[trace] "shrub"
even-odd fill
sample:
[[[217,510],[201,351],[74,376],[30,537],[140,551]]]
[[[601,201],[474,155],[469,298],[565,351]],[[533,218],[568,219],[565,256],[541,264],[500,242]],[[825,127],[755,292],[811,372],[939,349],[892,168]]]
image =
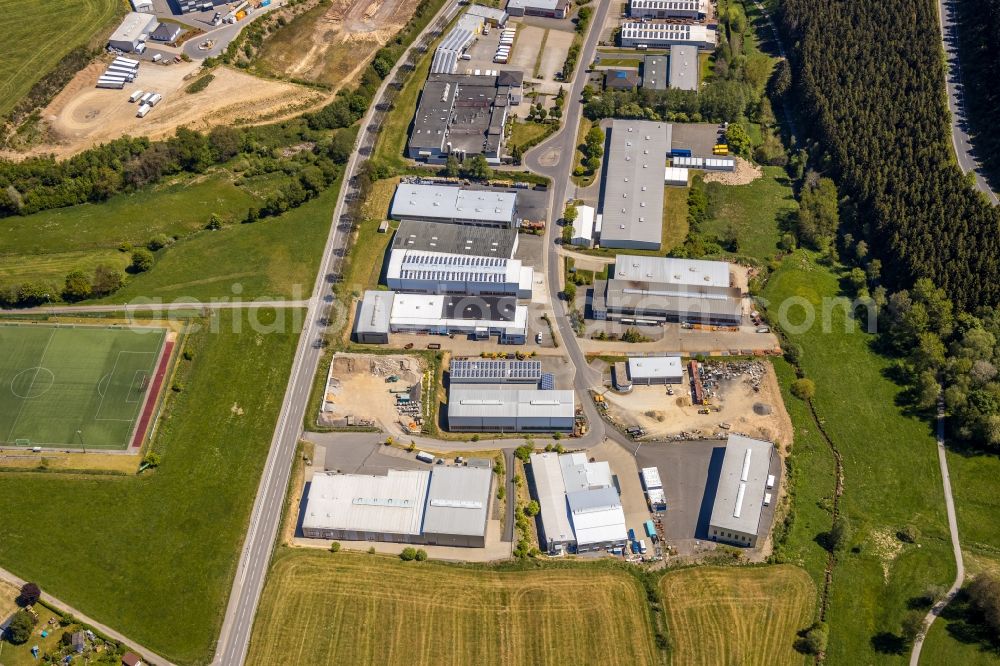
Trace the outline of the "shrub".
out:
[[[161,462],[161,458],[159,453],[154,452],[150,452],[143,458],[143,463],[151,467],[158,467]]]
[[[148,240],[146,246],[149,250],[154,252],[165,247],[171,243],[171,239],[165,234],[159,234]]]
[[[540,507],[537,501],[533,500],[525,506],[524,510],[524,514],[529,517],[533,517],[537,515],[540,511]]]
[[[915,543],[920,537],[920,531],[915,525],[908,525],[897,532],[898,540],[908,543]]]
[[[801,346],[794,343],[789,343],[784,350],[784,356],[785,360],[794,365],[798,364],[801,360],[803,351]]]
[[[329,550],[333,553],[337,553],[341,550],[341,546],[340,542],[334,541],[333,541],[330,546]]]
[[[7,628],[7,637],[10,642],[16,645],[24,644],[30,639],[36,623],[35,618],[25,610],[22,609],[15,613]]]
[[[147,271],[152,267],[154,260],[152,252],[145,248],[136,248],[131,255],[131,262],[129,266],[129,272],[134,273],[142,273]]]
[[[402,550],[399,556],[403,561],[412,561],[416,559],[417,555],[417,550],[412,547],[407,547]]]
[[[417,561],[424,561],[427,559],[428,555],[426,551],[422,549],[417,549],[414,558]]]
[[[815,395],[815,384],[811,379],[803,378],[794,381],[791,386],[791,393],[796,397],[802,400],[811,400]]]
[[[811,655],[817,655],[826,651],[828,636],[828,626],[823,622],[818,621],[803,632],[802,632],[794,647],[800,652]]]
[[[523,444],[516,449],[514,453],[515,457],[516,457],[524,463],[528,463],[530,459],[530,455],[534,452],[533,446],[529,444]]]

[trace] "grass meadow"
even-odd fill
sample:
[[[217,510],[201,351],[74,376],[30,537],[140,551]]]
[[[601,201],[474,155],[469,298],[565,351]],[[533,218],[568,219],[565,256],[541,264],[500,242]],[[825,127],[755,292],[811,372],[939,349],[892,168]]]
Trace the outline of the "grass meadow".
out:
[[[609,567],[577,565],[512,571],[485,567],[463,567],[432,562],[405,562],[385,556],[284,548],[273,562],[257,617],[248,659],[250,665],[325,663],[404,665],[479,664],[628,663],[638,666],[658,664],[661,660],[652,638],[652,629],[643,586],[625,571]]]
[[[807,658],[793,648],[798,632],[813,622],[817,595],[814,583],[803,569],[788,564],[771,567],[738,568],[728,567],[700,567],[669,572],[660,579],[659,588],[662,595],[671,649],[669,663],[688,666],[711,666],[717,664],[740,664],[746,666],[804,665]]]
[[[7,115],[40,78],[44,76],[71,50],[88,42],[108,27],[123,13],[124,4],[117,0],[0,0],[0,33],[3,37],[3,47],[0,51],[0,116]]]
[[[930,585],[948,583],[954,575],[934,438],[928,422],[907,415],[899,404],[901,389],[887,377],[890,361],[872,352],[872,335],[861,332],[846,333],[844,308],[834,308],[827,333],[819,321],[803,333],[788,335],[789,340],[803,348],[801,367],[816,384],[815,408],[824,428],[843,455],[845,489],[840,506],[850,525],[849,549],[837,556],[829,605],[830,638],[827,658],[830,663],[905,663],[908,653],[899,640],[901,619]],[[796,516],[785,547],[789,560],[805,565],[815,580],[821,580],[826,556],[819,544],[830,527],[834,479],[830,454],[823,455],[824,444],[804,403],[786,394],[797,437],[792,456]],[[769,281],[763,296],[769,300],[772,320],[784,299],[799,297],[812,304],[839,294],[839,274],[817,263],[811,254],[801,251],[788,256]],[[921,535],[916,544],[904,544],[895,537],[897,531],[910,524],[918,526]],[[786,388],[793,374],[779,364],[779,376]],[[792,308],[788,317],[794,323],[801,321],[801,309]]]
[[[279,410],[299,332],[286,325],[283,332],[254,333],[246,314],[222,311],[211,319],[195,320],[203,327],[185,341],[193,360],[181,362],[152,447],[163,457],[158,470],[128,477],[19,472],[0,474],[0,503],[4,508],[4,519],[0,525],[0,564],[21,577],[37,581],[44,589],[179,664],[203,664],[210,660],[254,497]],[[261,310],[256,316],[264,324],[293,319],[292,310]]]

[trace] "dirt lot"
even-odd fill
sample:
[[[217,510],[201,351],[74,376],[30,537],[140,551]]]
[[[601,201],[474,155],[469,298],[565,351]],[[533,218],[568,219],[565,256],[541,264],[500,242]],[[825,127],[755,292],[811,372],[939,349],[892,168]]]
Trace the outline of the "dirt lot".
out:
[[[746,185],[763,176],[763,171],[761,167],[752,164],[740,157],[735,157],[736,168],[734,172],[714,171],[709,171],[704,173],[703,178],[704,182],[718,182],[727,185]]]
[[[293,115],[325,99],[324,93],[293,84],[265,80],[225,67],[213,69],[214,80],[202,91],[190,95],[184,90],[195,78],[199,65],[195,63],[159,64],[143,63],[135,82],[120,90],[96,89],[94,84],[107,65],[103,59],[93,63],[79,73],[53,100],[41,115],[49,127],[52,142],[33,148],[33,154],[54,153],[58,156],[68,156],[97,144],[118,138],[124,134],[160,138],[170,135],[181,125],[202,129],[221,124],[270,121]],[[137,106],[128,100],[129,93],[139,90],[159,92],[164,98],[144,119],[136,118]]]
[[[728,423],[731,431],[779,443],[785,447],[792,442],[792,429],[771,363],[756,362],[712,362],[707,365],[708,375],[716,378],[706,382],[707,392],[710,396],[710,414],[700,414],[698,410],[705,408],[692,405],[690,386],[686,370],[684,383],[672,386],[674,396],[667,395],[665,386],[635,386],[632,393],[623,395],[610,390],[604,394],[609,406],[609,413],[612,418],[628,426],[637,425],[645,430],[649,439],[661,439],[679,437],[686,439],[702,436],[724,436],[726,431],[719,424]]]
[[[549,31],[541,61],[540,73],[543,79],[550,81],[556,81],[556,74],[561,72],[569,50],[574,38],[575,33],[570,31],[554,30]]]
[[[543,28],[518,24],[515,46],[511,53],[510,66],[524,72],[526,80],[534,77],[535,64],[545,33]]]
[[[350,82],[361,70],[378,49],[389,41],[411,17],[418,3],[414,0],[334,0],[324,12],[321,6],[311,10],[275,34],[258,57],[257,62],[276,72],[290,77],[320,82],[339,87]]]
[[[335,354],[331,366],[321,422],[328,425],[349,425],[342,421],[350,416],[354,421],[353,425],[376,425],[389,434],[404,435],[403,422],[410,423],[413,415],[401,414],[397,407],[397,393],[391,393],[390,389],[398,391],[426,381],[423,363],[421,358],[403,355]],[[387,382],[387,378],[395,374],[399,381]]]

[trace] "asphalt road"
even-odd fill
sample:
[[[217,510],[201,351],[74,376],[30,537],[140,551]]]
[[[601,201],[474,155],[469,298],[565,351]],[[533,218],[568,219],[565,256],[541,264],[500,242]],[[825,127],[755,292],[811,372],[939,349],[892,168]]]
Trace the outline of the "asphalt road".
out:
[[[954,598],[963,584],[965,576],[964,561],[962,552],[946,454],[944,433],[945,429],[945,413],[943,397],[939,395],[937,415],[937,449],[945,499],[948,522],[954,557],[956,564],[956,576],[951,587],[944,597],[933,605],[924,620],[924,628],[914,641],[910,659],[910,666],[918,666],[925,637],[932,624],[945,608]]]
[[[218,643],[214,663],[229,666],[242,665],[248,648],[256,609],[263,586],[279,523],[296,445],[300,435],[314,376],[317,371],[323,347],[325,304],[333,301],[332,278],[337,276],[351,226],[351,220],[344,206],[358,197],[357,176],[359,166],[370,154],[384,118],[403,82],[433,39],[437,37],[458,9],[457,0],[450,0],[421,34],[385,80],[375,96],[375,101],[362,120],[356,149],[345,168],[345,178],[333,214],[333,220],[300,338],[278,421],[258,490]]]
[[[962,93],[962,74],[958,48],[957,10],[954,0],[937,0],[943,47],[945,53],[947,98],[951,121],[952,142],[958,163],[963,173],[974,172],[976,188],[985,193],[992,203],[998,203],[997,196],[990,187],[983,173],[981,166],[975,156],[975,150],[967,130],[968,124]]]

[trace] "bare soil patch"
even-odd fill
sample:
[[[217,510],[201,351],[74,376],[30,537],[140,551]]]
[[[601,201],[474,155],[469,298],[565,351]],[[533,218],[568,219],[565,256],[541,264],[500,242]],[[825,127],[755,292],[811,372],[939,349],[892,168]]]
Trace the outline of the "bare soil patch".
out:
[[[393,435],[407,434],[409,423],[416,422],[419,426],[419,412],[402,405],[398,396],[407,396],[406,389],[427,384],[425,369],[422,359],[408,355],[344,354],[337,353],[332,360],[320,422],[326,425],[349,426],[375,426]],[[395,376],[395,381],[388,380]]]
[[[740,157],[734,157],[736,166],[736,170],[732,172],[716,171],[708,171],[704,173],[703,178],[704,182],[717,182],[727,185],[747,185],[760,178],[763,177],[763,171],[761,167],[752,164],[746,160]]]
[[[635,386],[632,393],[623,395],[610,390],[603,394],[609,405],[609,414],[616,422],[643,428],[651,439],[681,438],[686,439],[711,436],[724,436],[729,431],[776,442],[786,448],[792,441],[792,426],[783,402],[773,368],[770,363],[755,361],[740,362],[711,362],[706,365],[715,378],[706,387],[711,397],[709,406],[693,406],[686,370],[684,383],[671,386],[674,395],[668,395],[666,386]],[[709,414],[698,413],[707,409]]]

